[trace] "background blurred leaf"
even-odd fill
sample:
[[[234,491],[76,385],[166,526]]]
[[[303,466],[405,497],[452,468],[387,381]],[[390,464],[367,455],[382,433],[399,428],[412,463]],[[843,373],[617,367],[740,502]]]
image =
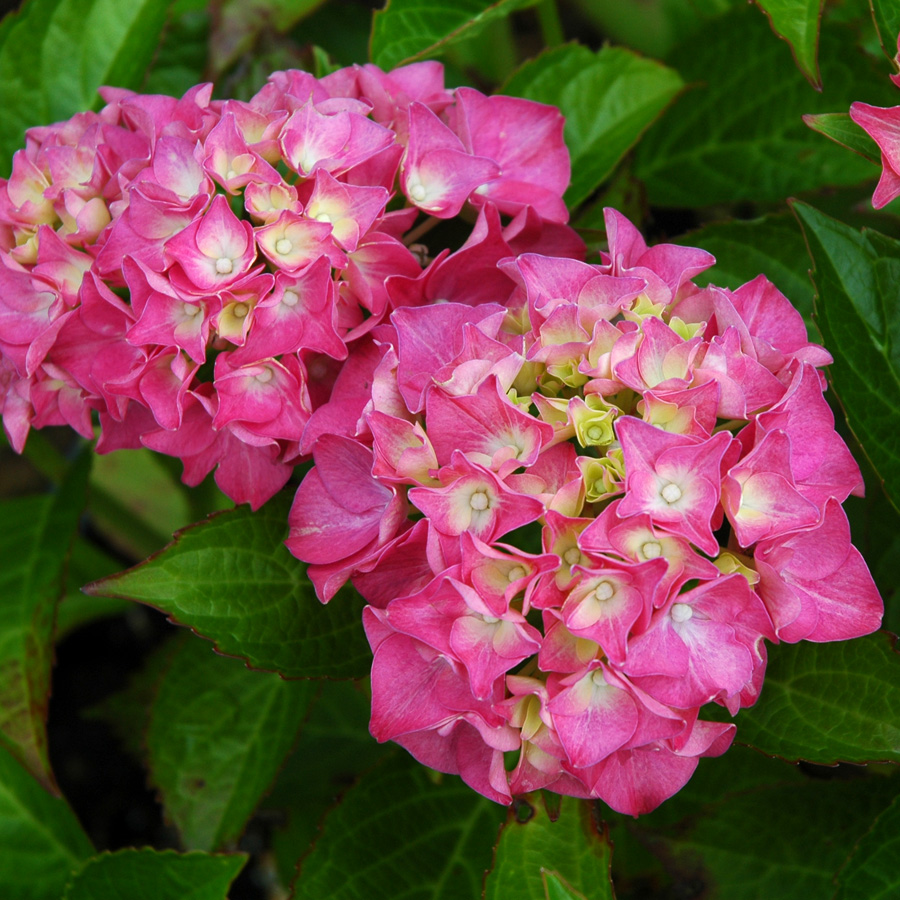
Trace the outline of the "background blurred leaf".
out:
[[[823,0],[755,0],[768,17],[775,32],[785,40],[790,46],[798,67],[813,85],[821,87],[817,63],[817,49],[821,11]]]
[[[342,590],[326,607],[320,604],[300,562],[284,547],[291,496],[284,492],[253,513],[245,507],[218,514],[177,534],[175,541],[157,555],[135,567],[87,586],[86,593],[137,600],[159,608],[178,624],[187,625],[216,644],[223,654],[241,657],[255,668],[276,671],[287,677],[360,677],[368,672],[372,656],[361,625],[362,600],[350,588]]]
[[[595,54],[579,44],[569,44],[549,51],[522,66],[502,87],[502,92],[558,106],[566,118],[565,139],[572,158],[572,181],[564,197],[568,205],[574,207],[592,193],[596,187],[609,177],[616,165],[684,86],[678,73],[654,61],[645,59],[623,48],[607,47]]]
[[[822,27],[820,54],[823,92],[815,93],[773,38],[765,21],[752,10],[737,10],[711,24],[673,52],[671,63],[686,81],[696,83],[643,138],[637,150],[634,173],[645,182],[650,204],[691,208],[721,203],[781,201],[787,196],[825,186],[858,184],[874,175],[870,164],[813,134],[802,122],[801,115],[849,108],[852,100],[865,100],[876,105],[891,105],[895,100],[891,83],[861,54],[845,52],[851,35],[842,29]]]
[[[868,832],[860,839],[846,865],[839,874],[839,888],[834,900],[874,900],[878,898],[888,898],[900,894],[900,868],[896,865],[900,854],[900,794],[890,806],[879,815]]]
[[[247,856],[240,854],[214,856],[197,852],[180,855],[170,850],[134,849],[130,848],[112,853],[105,853],[88,860],[69,883],[63,900],[196,900],[225,900],[229,886],[244,865]]]
[[[0,557],[4,561],[0,571],[0,734],[0,742],[50,790],[56,789],[47,753],[46,720],[53,655],[53,632],[57,603],[63,592],[65,561],[86,502],[87,481],[91,462],[90,451],[85,448],[57,491],[53,494],[12,499],[0,502]]]
[[[70,871],[95,851],[64,800],[50,795],[7,751],[0,747],[0,880],[4,900],[55,900],[62,895]]]
[[[279,815],[283,821],[273,836],[273,847],[283,885],[288,886],[294,878],[296,862],[307,850],[317,834],[319,822],[341,793],[348,789],[361,774],[387,755],[400,752],[394,743],[378,744],[368,732],[370,706],[368,698],[356,683],[349,682],[323,681],[308,717],[301,727],[300,735],[272,790],[263,802],[263,808]]]
[[[592,812],[593,803],[569,797],[563,797],[557,818],[552,821],[538,793],[519,800],[515,810],[510,811],[495,851],[494,864],[485,883],[485,900],[530,900],[541,896],[545,886],[542,876],[546,869],[555,873],[558,884],[546,892],[548,897],[564,896],[560,891],[597,900],[614,897],[609,874],[611,848],[607,838]]]
[[[886,55],[893,60],[897,53],[897,41],[900,34],[900,6],[893,0],[870,0],[872,10],[882,46]]]
[[[448,46],[475,34],[487,24],[508,15],[515,10],[535,4],[535,0],[439,0],[388,0],[385,8],[374,13],[370,43],[370,57],[372,62],[385,70],[407,63],[435,56]]]
[[[484,872],[490,867],[492,846],[506,810],[474,792],[457,777],[444,776],[436,783],[430,779],[426,769],[404,754],[377,766],[345,794],[341,802],[326,817],[322,832],[309,855],[303,860],[294,888],[294,900],[349,900],[363,896],[370,900],[394,900],[398,895],[413,900],[468,900],[480,896]]]
[[[156,688],[146,738],[151,782],[158,788],[166,814],[178,828],[186,848],[206,850],[234,846],[261,797],[273,781],[295,739],[317,685],[308,681],[287,681],[272,673],[250,671],[238,661],[216,656],[207,642],[194,639],[182,642]]]
[[[25,128],[53,122],[98,105],[97,88],[106,84],[139,89],[159,42],[169,0],[135,0],[126,4],[112,0],[26,0],[19,12],[8,16],[0,27],[0,109],[4,110],[0,124],[0,175],[10,172],[12,153],[24,144]]]

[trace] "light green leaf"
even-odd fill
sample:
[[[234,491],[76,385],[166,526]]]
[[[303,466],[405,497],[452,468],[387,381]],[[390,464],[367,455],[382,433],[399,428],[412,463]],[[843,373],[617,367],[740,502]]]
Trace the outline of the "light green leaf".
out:
[[[593,816],[591,802],[563,797],[557,820],[552,821],[538,793],[519,800],[515,811],[510,812],[496,848],[494,865],[485,883],[485,900],[529,900],[540,897],[546,883],[548,898],[584,895],[596,900],[614,897],[609,874],[611,848],[606,836]],[[546,880],[546,870],[550,870],[555,876]]]
[[[53,632],[57,603],[63,591],[65,561],[85,505],[90,456],[84,451],[55,494],[6,500],[0,503],[0,518],[4,526],[0,533],[0,557],[4,561],[0,571],[0,742],[50,790],[57,790],[47,754],[46,720],[53,652]]]
[[[276,671],[287,677],[360,677],[368,672],[372,656],[361,626],[362,600],[351,589],[344,589],[325,607],[319,603],[301,565],[284,546],[291,496],[284,492],[254,513],[243,507],[214,516],[177,534],[174,542],[158,554],[136,567],[86,586],[87,594],[130,598],[159,608],[178,624],[186,625],[213,642],[221,653],[244,658],[252,667]]]
[[[800,759],[824,765],[841,761],[858,763],[879,761],[900,762],[900,656],[894,647],[895,639],[885,631],[854,640],[820,644],[805,642],[793,645],[785,644],[770,648],[765,682],[760,699],[755,706],[740,711],[736,718],[737,730],[736,740],[763,752],[792,760]]]
[[[644,137],[637,150],[634,173],[645,182],[650,204],[693,208],[721,203],[781,201],[788,196],[826,186],[855,185],[873,177],[872,165],[813,134],[802,122],[802,115],[849,108],[851,101],[862,100],[881,106],[895,103],[890,82],[873,71],[871,61],[862,54],[845,52],[852,35],[840,28],[822,27],[820,61],[824,90],[815,93],[773,38],[764,20],[752,11],[736,10],[690,39],[673,53],[671,63],[687,82],[695,84]]]
[[[843,146],[859,154],[864,158],[880,167],[880,151],[877,145],[867,132],[854,122],[848,113],[823,113],[815,115],[806,115],[802,117],[807,126]]]
[[[296,861],[305,854],[316,835],[319,822],[341,793],[365,771],[388,754],[398,752],[394,743],[380,744],[368,732],[370,708],[369,700],[359,686],[353,682],[324,681],[307,720],[303,723],[296,746],[279,774],[274,787],[263,803],[265,809],[278,811],[286,822],[273,835],[273,848],[283,884],[287,887],[294,878]]]
[[[308,681],[287,681],[272,673],[250,671],[238,661],[217,656],[206,642],[194,639],[183,642],[158,684],[146,736],[151,781],[158,790],[168,819],[178,826],[184,845],[191,849],[208,850],[234,846],[264,792],[270,786],[293,743],[317,685]]]
[[[558,874],[546,870],[542,870],[542,878],[546,900],[587,900],[587,896],[583,893],[574,891]]]
[[[693,279],[701,287],[711,283],[734,290],[760,274],[766,275],[803,315],[808,321],[812,315],[813,288],[809,275],[810,263],[802,232],[791,215],[774,215],[752,220],[736,220],[712,224],[677,239],[677,243],[704,249],[716,256],[716,265]]]
[[[411,0],[388,0],[386,7],[374,13],[370,44],[370,59],[384,70],[437,55],[450,45],[478,33],[488,23],[505,17],[515,10],[534,4],[535,0]]]
[[[871,231],[860,233],[804,204],[795,202],[794,209],[802,224],[815,267],[816,305],[817,322],[834,360],[830,373],[833,386],[844,408],[847,422],[884,484],[886,493],[896,507],[900,501],[900,432],[897,427],[900,416],[900,374],[892,364],[889,355],[891,336],[886,330],[884,299],[879,294],[876,261],[887,254],[900,259],[900,245]],[[893,290],[888,296],[894,302]]]
[[[92,847],[74,815],[64,800],[50,795],[9,753],[0,747],[0,883],[4,900],[54,900],[61,896],[70,872],[94,852]]]
[[[63,900],[186,900],[225,900],[229,886],[246,862],[246,854],[212,855],[196,852],[180,854],[170,850],[136,849],[129,848],[112,853],[101,854],[87,861],[68,884]]]
[[[12,153],[24,144],[24,130],[31,126],[51,123],[95,106],[99,101],[95,90],[105,84],[136,88],[140,86],[157,46],[165,19],[169,0],[135,0],[126,4],[113,0],[28,0],[18,12],[7,17],[0,28],[0,109],[4,110],[0,129],[0,174],[10,171]]]
[[[809,81],[817,88],[821,87],[816,57],[822,4],[823,0],[755,0],[768,17],[775,32],[789,44],[798,66]]]
[[[484,871],[490,867],[492,845],[506,809],[480,796],[456,777],[446,776],[434,784],[423,767],[404,756],[380,765],[359,781],[325,819],[322,832],[309,855],[303,860],[294,888],[294,900],[395,900],[398,896],[408,900],[468,900],[480,896]]]
[[[622,48],[607,47],[595,54],[583,46],[571,44],[548,51],[523,66],[503,85],[502,92],[560,107],[566,119],[565,139],[572,158],[572,180],[564,198],[571,208],[588,197],[596,187],[609,177],[616,165],[684,86],[677,72]]]
[[[834,900],[890,900],[900,895],[900,867],[896,864],[900,856],[900,796],[896,796],[890,806],[880,814],[869,831],[859,840],[847,864],[839,874],[839,888]]]

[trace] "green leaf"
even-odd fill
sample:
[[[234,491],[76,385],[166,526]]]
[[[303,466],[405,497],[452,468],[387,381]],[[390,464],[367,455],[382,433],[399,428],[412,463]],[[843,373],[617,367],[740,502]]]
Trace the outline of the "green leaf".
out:
[[[839,875],[839,888],[834,900],[889,900],[900,895],[900,868],[896,865],[900,854],[900,796],[896,796],[890,807],[880,814],[869,831],[858,842],[846,865]]]
[[[623,48],[606,47],[595,54],[583,46],[570,44],[546,52],[521,67],[502,87],[503,92],[559,107],[565,116],[565,139],[572,158],[572,180],[565,196],[568,205],[573,208],[592,193],[596,187],[609,177],[616,165],[684,86],[678,73],[654,61],[643,58]]]
[[[197,852],[179,854],[170,850],[159,851],[148,848],[140,849],[129,848],[112,853],[103,853],[87,861],[69,883],[63,900],[200,900],[225,900],[229,886],[246,862],[246,854],[210,855]]]
[[[0,742],[51,791],[57,790],[47,754],[46,720],[53,652],[53,632],[57,603],[63,591],[65,561],[86,502],[86,489],[91,460],[88,452],[84,450],[55,494],[12,499],[0,502],[0,520],[5,524],[0,534],[0,556],[4,561],[0,573]]]
[[[849,772],[847,780],[818,778],[795,784],[765,786],[739,793],[728,791],[723,795],[709,795],[697,814],[658,830],[654,828],[653,813],[636,824],[666,863],[667,869],[677,885],[702,887],[704,897],[710,900],[796,900],[801,897],[832,898],[835,874],[847,857],[847,849],[868,828],[896,790],[896,780],[877,776],[855,778]]]
[[[859,763],[880,761],[900,762],[900,656],[894,646],[895,638],[884,631],[854,640],[819,644],[806,642],[771,647],[762,695],[755,706],[740,711],[737,717],[737,740],[765,753],[791,760],[801,759],[824,765],[831,765],[839,761]]]
[[[159,608],[178,624],[186,625],[213,642],[221,653],[245,659],[252,667],[276,671],[287,677],[361,677],[369,671],[371,654],[361,626],[362,599],[349,589],[344,589],[326,606],[320,605],[305,574],[305,568],[282,544],[287,535],[287,519],[291,498],[287,492],[275,497],[254,514],[244,507],[216,515],[177,534],[174,542],[154,557],[130,569],[87,586],[84,590],[91,595],[114,596],[137,600]]]
[[[69,873],[94,851],[73,813],[63,799],[52,796],[9,754],[0,747],[0,883],[4,900],[55,900],[62,895]]]
[[[297,858],[306,853],[316,835],[318,823],[340,794],[364,772],[385,756],[398,751],[394,744],[379,744],[368,732],[370,701],[357,684],[352,682],[324,681],[307,720],[303,723],[295,749],[287,760],[272,790],[263,803],[265,809],[280,812],[285,823],[273,835],[273,848],[282,882],[286,887],[293,880]]]
[[[580,892],[576,892],[557,874],[546,870],[542,870],[542,879],[546,900],[587,900],[587,896]]]
[[[341,803],[327,816],[321,835],[302,864],[295,885],[294,900],[359,900],[393,900],[399,896],[407,900],[468,900],[480,896],[484,871],[490,867],[492,843],[505,816],[504,808],[482,797],[456,777],[444,776],[436,784],[430,779],[425,768],[404,756],[380,765],[346,793]]]
[[[795,202],[794,209],[801,222],[815,267],[814,278],[817,293],[816,316],[826,345],[834,357],[830,372],[833,386],[844,408],[848,424],[884,484],[887,495],[896,507],[900,499],[900,431],[896,428],[900,415],[900,376],[890,361],[883,300],[880,296],[875,262],[886,252],[900,258],[896,243],[871,231],[860,233],[804,204]],[[884,299],[895,297],[892,290]]]
[[[693,281],[702,286],[712,283],[718,286],[735,289],[763,273],[791,302],[807,320],[811,319],[813,307],[813,289],[809,274],[810,264],[802,232],[791,215],[774,215],[752,220],[733,220],[722,223],[712,224],[677,239],[677,243],[704,249],[716,256],[716,265],[697,276]]]
[[[803,123],[801,115],[849,108],[851,101],[863,99],[879,106],[895,103],[890,82],[873,71],[871,60],[845,50],[853,36],[839,27],[822,28],[820,60],[824,91],[814,92],[771,35],[764,20],[750,11],[737,10],[713,23],[676,50],[671,61],[686,81],[696,83],[648,133],[638,146],[634,173],[645,182],[650,204],[692,208],[721,203],[781,201],[787,196],[827,186],[855,185],[873,177],[872,165],[813,134]]]
[[[819,32],[819,24],[823,0],[756,0],[771,22],[773,30],[789,44],[798,66],[809,81],[817,88],[821,87],[816,57]]]
[[[546,892],[549,897],[565,897],[560,891],[575,891],[594,900],[614,897],[609,874],[611,850],[607,837],[592,814],[593,803],[568,797],[562,799],[558,819],[552,821],[538,793],[519,800],[515,811],[510,812],[495,851],[494,865],[485,883],[484,900],[532,900],[543,893],[545,870],[552,870],[558,883],[561,878],[567,887],[559,885]]]
[[[13,152],[24,144],[24,130],[31,126],[51,123],[92,107],[98,102],[95,90],[103,84],[139,88],[155,51],[165,20],[169,0],[135,0],[126,4],[113,0],[27,0],[18,13],[8,15],[0,29],[0,109],[4,110],[0,129],[0,174],[9,171]]]
[[[848,113],[822,113],[815,115],[809,114],[802,117],[807,126],[843,146],[859,154],[864,158],[880,167],[880,151],[878,146],[868,133],[853,121]]]
[[[882,47],[889,59],[894,60],[897,53],[897,40],[900,33],[900,8],[895,0],[870,0],[871,7]]]
[[[384,70],[437,55],[450,45],[476,34],[487,24],[505,17],[517,9],[532,5],[535,0],[441,0],[389,0],[384,9],[374,13],[370,44],[370,59]]]
[[[292,745],[317,685],[308,681],[287,681],[272,673],[251,671],[236,661],[216,656],[206,642],[189,639],[180,647],[158,685],[146,737],[151,782],[158,788],[167,818],[178,827],[185,847],[204,850],[233,846],[266,789],[270,786]]]

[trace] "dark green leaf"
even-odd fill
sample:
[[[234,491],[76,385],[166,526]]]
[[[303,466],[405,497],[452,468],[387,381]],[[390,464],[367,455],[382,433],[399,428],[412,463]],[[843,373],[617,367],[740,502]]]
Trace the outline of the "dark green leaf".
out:
[[[163,33],[161,43],[142,87],[147,93],[160,93],[172,96],[182,96],[190,87],[203,81],[207,63],[210,29],[210,18],[207,0],[175,0],[171,7],[169,18]]]
[[[113,0],[27,0],[19,12],[8,17],[0,30],[0,109],[4,110],[0,129],[0,173],[9,171],[13,152],[24,144],[24,130],[31,126],[51,123],[92,107],[98,102],[95,90],[104,83],[138,89],[156,49],[165,18],[169,0],[135,0],[126,4]]]
[[[0,747],[0,883],[4,900],[54,900],[61,896],[70,872],[94,851],[75,817],[64,800],[51,795],[9,754]]]
[[[890,337],[886,332],[884,305],[880,296],[875,263],[882,254],[889,251],[897,243],[872,232],[860,233],[804,204],[796,203],[794,208],[803,226],[815,267],[814,278],[817,294],[817,321],[827,346],[834,357],[831,373],[832,384],[845,410],[847,422],[884,484],[887,495],[896,506],[900,497],[900,433],[896,426],[900,412],[900,378],[887,355]]]
[[[896,864],[900,856],[900,795],[890,806],[880,814],[869,831],[860,839],[847,864],[839,874],[839,888],[834,900],[887,900],[900,894],[900,867]]]
[[[796,645],[783,644],[771,649],[762,695],[755,706],[740,711],[737,717],[737,740],[766,753],[793,760],[801,759],[825,765],[841,761],[851,762],[900,761],[900,656],[894,647],[894,638],[883,631],[850,641],[818,644],[805,642]]]
[[[196,852],[180,854],[170,850],[136,849],[129,848],[112,853],[101,854],[87,861],[70,882],[63,900],[187,900],[225,900],[229,886],[244,865],[246,858],[245,854],[212,855]]]
[[[86,489],[91,459],[87,452],[83,452],[57,492],[51,495],[18,498],[0,502],[0,518],[4,526],[0,534],[0,556],[5,561],[0,570],[0,740],[50,791],[56,789],[47,754],[46,719],[53,651],[53,632],[57,603],[63,591],[65,561],[86,502]]]
[[[792,216],[778,215],[752,220],[736,220],[710,225],[677,239],[677,243],[699,247],[708,251],[716,257],[716,265],[697,276],[693,281],[702,286],[713,282],[717,286],[735,289],[761,274],[765,274],[805,317],[808,321],[812,315],[813,288],[809,275],[810,263],[801,231]]]
[[[897,53],[897,41],[900,34],[900,8],[895,0],[870,0],[872,10],[882,46],[886,55],[893,60]]]
[[[365,771],[386,755],[398,751],[394,744],[379,744],[368,732],[369,701],[358,685],[352,682],[324,681],[308,718],[301,727],[300,737],[263,806],[284,816],[284,825],[274,833],[273,847],[283,884],[288,886],[294,877],[296,862],[308,849],[318,831],[318,824],[329,807]]]
[[[533,4],[536,0],[443,0],[388,0],[385,8],[374,13],[370,44],[370,59],[377,65],[386,70],[396,66],[437,55],[445,48],[467,37],[473,36],[488,23],[503,18],[515,10]]]
[[[607,47],[595,54],[583,46],[570,44],[547,52],[522,66],[503,86],[502,92],[558,106],[566,117],[565,139],[572,158],[572,181],[564,197],[572,208],[582,201],[611,174],[615,166],[684,86],[677,72],[622,48]]]
[[[821,88],[816,58],[822,0],[755,0],[768,17],[775,32],[785,40],[790,46],[798,67],[813,85]]]
[[[636,827],[667,862],[667,868],[677,885],[702,889],[702,895],[709,900],[794,900],[798,898],[830,898],[834,890],[834,875],[847,857],[848,848],[870,825],[873,819],[889,802],[897,780],[876,776],[854,778],[850,772],[847,779],[810,779],[796,784],[767,786],[740,793],[728,792],[723,796],[709,795],[697,815],[656,831],[652,816],[640,820]]]
[[[505,814],[504,808],[478,795],[456,777],[445,776],[435,784],[422,766],[404,756],[381,765],[360,780],[326,818],[323,831],[303,863],[295,885],[295,900],[377,900],[402,897],[406,900],[468,900],[480,896],[484,871],[490,867],[492,845]]]
[[[287,681],[273,673],[251,671],[237,661],[215,655],[207,643],[194,639],[182,643],[157,687],[146,738],[151,781],[159,791],[167,817],[177,826],[186,848],[208,850],[232,846],[286,758],[317,686],[310,681]]]
[[[771,34],[764,20],[752,11],[736,10],[678,47],[671,62],[686,81],[696,83],[645,136],[637,150],[635,174],[645,181],[650,203],[666,206],[696,207],[720,203],[780,201],[786,196],[826,186],[859,184],[874,175],[870,164],[812,133],[802,122],[802,114],[847,109],[853,100],[865,100],[876,105],[891,105],[895,100],[889,80],[873,72],[871,61],[861,54],[845,52],[851,36],[841,28],[822,28],[820,58],[824,91],[814,93]]]
[[[485,884],[485,900],[531,900],[542,895],[545,870],[553,871],[555,886],[546,894],[550,897],[585,896],[597,900],[614,897],[609,872],[611,851],[607,837],[592,814],[593,803],[567,797],[563,798],[557,820],[552,821],[539,797],[535,794],[523,799],[515,812],[510,812],[496,848],[494,864]]]
[[[802,117],[807,126],[834,141],[852,150],[871,162],[880,166],[880,150],[872,138],[859,126],[851,119],[849,113],[822,113],[813,115],[806,115]]]
[[[370,668],[371,656],[361,625],[362,600],[350,589],[343,590],[325,607],[319,603],[301,565],[284,547],[290,496],[282,493],[253,514],[245,507],[216,515],[181,532],[164,551],[132,569],[91,584],[84,590],[91,595],[118,596],[145,602],[166,612],[173,621],[190,627],[213,642],[222,653],[243,658],[253,667],[281,672],[285,677],[362,677]]]

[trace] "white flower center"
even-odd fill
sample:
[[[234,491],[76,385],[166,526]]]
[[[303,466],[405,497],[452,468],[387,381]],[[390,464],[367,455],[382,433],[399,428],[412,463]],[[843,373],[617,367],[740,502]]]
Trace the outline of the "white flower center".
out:
[[[647,560],[657,558],[662,554],[662,548],[660,543],[656,541],[647,541],[640,547],[640,554]]]
[[[196,305],[189,303],[185,302],[183,305],[183,311],[186,316],[191,317],[198,315],[201,311],[200,307]]]
[[[679,501],[683,495],[682,491],[679,486],[674,483],[668,483],[662,488],[661,493],[662,498],[669,504],[673,504]]]
[[[292,251],[293,245],[291,241],[285,238],[280,238],[275,245],[275,251],[280,255],[287,255]]]
[[[327,223],[331,223],[331,218],[328,214],[323,212],[319,214],[315,217],[317,222]]]
[[[233,306],[232,311],[234,317],[240,319],[246,317],[250,309],[249,305],[243,302],[238,302]]]
[[[691,619],[693,614],[692,609],[689,605],[682,603],[677,603],[673,605],[671,612],[671,617],[674,622],[679,623],[686,622]]]
[[[415,184],[410,189],[410,194],[411,198],[417,201],[421,201],[425,199],[427,193],[425,187],[421,184]]]
[[[603,581],[594,589],[594,595],[597,600],[601,602],[611,599],[615,593],[615,587],[608,581]]]
[[[606,685],[606,682],[603,673],[601,669],[595,669],[591,677],[594,684],[599,687],[602,687]]]
[[[285,306],[292,307],[296,306],[299,301],[299,295],[294,291],[289,289],[284,291],[282,302]]]
[[[566,563],[571,566],[581,562],[581,551],[576,547],[569,548],[564,554],[563,558]]]
[[[485,491],[475,491],[470,497],[469,503],[472,509],[478,511],[485,511],[489,506],[489,499]]]
[[[485,623],[490,625],[498,623],[501,619],[491,616],[487,615],[482,617]]]
[[[258,382],[263,384],[267,383],[273,379],[274,374],[271,368],[267,366],[263,368],[261,372],[256,375],[255,377]]]
[[[589,440],[596,442],[600,441],[603,435],[602,429],[598,426],[594,425],[589,427],[586,434]]]
[[[215,267],[217,274],[231,274],[233,270],[233,263],[232,259],[225,257],[216,260]]]

